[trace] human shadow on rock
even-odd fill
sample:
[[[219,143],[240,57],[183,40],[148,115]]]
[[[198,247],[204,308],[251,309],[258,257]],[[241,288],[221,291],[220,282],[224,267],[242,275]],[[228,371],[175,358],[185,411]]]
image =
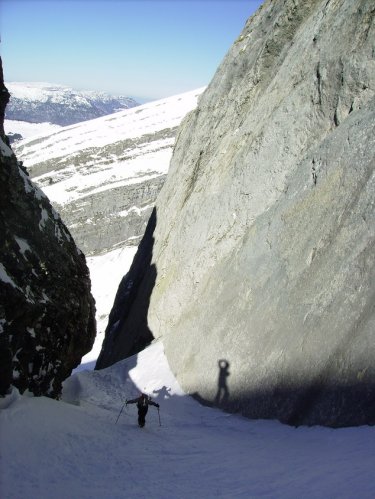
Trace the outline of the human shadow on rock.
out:
[[[202,405],[209,407],[215,407],[231,412],[237,412],[232,410],[230,403],[230,396],[228,384],[227,380],[230,375],[231,374],[229,370],[230,364],[228,360],[224,359],[219,359],[217,363],[219,369],[218,374],[217,389],[215,397],[211,400],[205,398],[198,392],[191,393],[191,396],[198,402]]]
[[[217,393],[215,399],[215,405],[219,407],[223,406],[224,408],[228,404],[229,398],[229,391],[227,382],[227,378],[230,376],[229,367],[230,365],[228,361],[224,359],[220,359],[218,362],[219,371],[218,380],[218,388]]]

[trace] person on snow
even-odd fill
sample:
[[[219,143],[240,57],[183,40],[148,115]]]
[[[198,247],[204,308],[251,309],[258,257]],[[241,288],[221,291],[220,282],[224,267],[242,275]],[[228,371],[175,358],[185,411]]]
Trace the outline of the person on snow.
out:
[[[155,406],[155,407],[159,408],[159,404],[156,403],[152,401],[150,397],[149,397],[145,394],[141,393],[141,394],[138,398],[131,400],[127,400],[125,405],[137,403],[138,413],[138,425],[142,428],[145,424],[145,417],[148,411],[148,406],[151,405]]]

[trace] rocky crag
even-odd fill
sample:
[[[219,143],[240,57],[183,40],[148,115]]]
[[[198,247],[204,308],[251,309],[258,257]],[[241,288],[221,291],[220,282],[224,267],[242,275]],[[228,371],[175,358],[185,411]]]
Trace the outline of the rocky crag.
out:
[[[134,267],[123,281],[116,304],[97,367],[102,368],[139,349],[138,338],[161,337],[171,367],[182,387],[202,401],[254,418],[275,418],[290,424],[317,424],[340,426],[375,423],[374,397],[375,393],[375,219],[374,215],[375,121],[375,6],[371,0],[289,0],[278,2],[268,0],[250,20],[226,56],[196,109],[181,124],[168,177],[156,203],[156,225],[152,233],[152,243],[139,247],[147,266],[134,275]]]
[[[47,136],[20,142],[14,149],[35,182],[46,194],[68,227],[81,250],[87,255],[102,254],[117,247],[138,245],[143,234],[158,194],[166,178],[178,126],[185,114],[196,106],[197,99],[204,89],[198,90],[147,104],[111,115],[68,127]]]
[[[0,143],[0,255],[0,395],[4,395],[12,383],[22,392],[27,389],[37,395],[58,396],[61,390],[61,383],[80,362],[82,356],[91,349],[95,336],[95,304],[90,292],[90,278],[84,255],[76,246],[68,230],[41,190],[34,185],[6,142],[6,137],[1,132]],[[8,96],[1,78],[0,90],[2,117]]]

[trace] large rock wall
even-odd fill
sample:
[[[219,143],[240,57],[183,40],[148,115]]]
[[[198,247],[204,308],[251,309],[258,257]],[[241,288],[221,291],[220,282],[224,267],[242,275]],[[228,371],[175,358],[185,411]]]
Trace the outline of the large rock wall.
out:
[[[249,19],[242,33],[231,48],[198,105],[181,125],[169,173],[156,205],[157,220],[149,272],[137,286],[140,297],[147,292],[147,328],[163,341],[169,363],[183,388],[205,402],[256,418],[276,418],[291,424],[323,424],[333,426],[375,423],[373,400],[375,393],[375,264],[374,174],[375,124],[374,6],[372,0],[310,0],[287,0],[283,2],[266,1],[255,16]],[[143,333],[145,322],[135,322],[131,310],[125,309],[123,322],[108,327],[119,339],[100,368],[127,354],[126,338],[134,344],[134,332]],[[151,292],[147,291],[151,280],[156,282]]]
[[[0,139],[0,348],[0,395],[4,395],[12,383],[23,392],[26,388],[37,395],[58,396],[61,390],[61,383],[80,362],[83,355],[91,350],[95,336],[95,304],[90,292],[90,278],[84,255],[76,246],[69,232],[45,195],[31,181],[2,135]]]

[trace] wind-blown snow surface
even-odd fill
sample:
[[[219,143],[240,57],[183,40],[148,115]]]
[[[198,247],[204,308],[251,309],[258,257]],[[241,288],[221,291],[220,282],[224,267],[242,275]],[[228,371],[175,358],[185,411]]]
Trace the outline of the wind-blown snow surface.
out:
[[[64,383],[63,401],[22,396],[15,391],[1,402],[0,420],[1,436],[1,497],[5,499],[62,499],[183,498],[375,498],[374,457],[374,427],[331,429],[317,427],[296,429],[271,421],[253,421],[202,406],[184,394],[170,371],[160,342],[156,342],[140,354],[101,371],[85,371],[74,375]],[[137,396],[140,390],[145,391],[160,404],[160,427],[157,409],[151,406],[146,419],[146,428],[137,427],[135,405],[125,407],[116,424],[124,400]]]

